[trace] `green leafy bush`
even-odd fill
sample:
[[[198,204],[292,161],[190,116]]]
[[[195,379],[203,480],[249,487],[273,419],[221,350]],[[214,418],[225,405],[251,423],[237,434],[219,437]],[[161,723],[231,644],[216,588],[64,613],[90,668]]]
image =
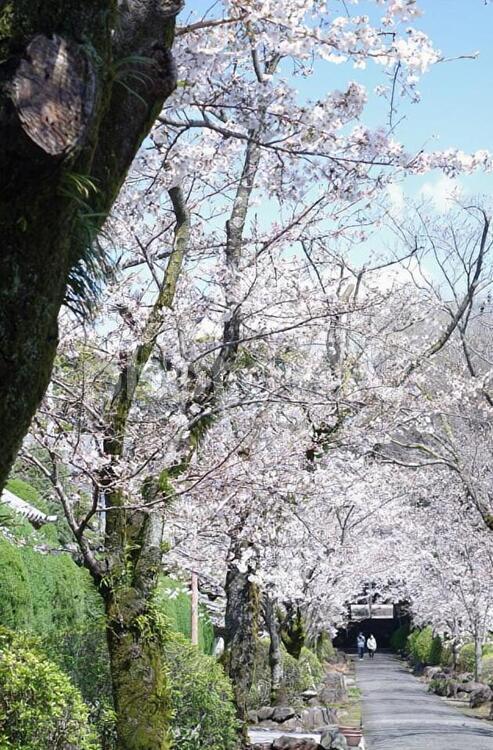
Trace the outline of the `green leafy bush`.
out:
[[[43,647],[47,652],[78,688],[89,709],[89,717],[97,732],[104,749],[113,747],[115,728],[109,659],[105,629],[104,617],[100,615],[78,628],[51,633],[49,637],[43,640]]]
[[[408,652],[413,662],[431,666],[440,664],[442,649],[442,642],[439,636],[434,636],[430,625],[421,630],[415,630],[408,636],[407,643]]]
[[[103,742],[113,731],[111,726],[112,706],[106,638],[103,623],[103,613],[102,602],[91,581],[88,572],[77,566],[68,554],[52,553],[42,554],[31,547],[30,541],[19,547],[0,535],[0,625],[19,632],[23,631],[40,637],[40,647],[59,668],[70,677],[81,693],[89,708],[90,721],[94,724]]]
[[[288,653],[285,647],[281,645],[281,654],[283,670],[283,678],[280,693],[284,702],[291,703],[295,702],[303,691],[317,686],[322,680],[324,672],[323,667],[316,654],[306,647],[301,648],[299,659],[296,659]],[[270,704],[270,690],[271,686],[269,660],[269,639],[261,639],[258,644],[255,663],[254,680],[250,693],[248,703],[249,708],[254,709]]]
[[[298,661],[288,654],[284,654],[285,686],[290,693],[295,696],[310,688],[316,688],[318,684],[322,681],[324,673],[323,667],[315,653],[306,647],[302,647]]]
[[[172,680],[172,704],[174,715],[172,726],[173,746],[175,750],[232,750],[237,747],[238,737],[238,726],[232,699],[232,690],[231,685],[220,664],[212,657],[204,655],[181,635],[176,635],[171,638],[166,647],[166,655]]]
[[[458,671],[469,672],[474,672],[475,662],[475,652],[474,643],[470,642],[463,645],[460,649],[457,662]],[[482,653],[483,657],[483,679],[488,679],[493,676],[493,643],[487,643],[483,645]]]
[[[453,666],[453,657],[454,659],[452,644],[449,642],[445,642],[442,646],[442,650],[440,660],[440,666],[444,667],[444,668]]]
[[[325,662],[329,662],[334,659],[335,654],[335,650],[333,645],[332,640],[329,634],[324,632],[320,634],[317,640],[315,650],[318,658],[321,663]]]
[[[475,663],[475,650],[474,643],[466,643],[460,648],[458,658],[458,667],[460,671],[469,672],[473,672]]]
[[[22,556],[21,550],[0,536],[0,624],[8,628],[25,630],[29,628],[33,621],[33,610],[31,588],[28,572]]]
[[[5,750],[68,750],[75,747],[79,750],[97,750],[98,746],[94,735],[88,727],[88,711],[78,691],[56,665],[45,658],[27,638],[3,629],[0,633],[0,747]]]

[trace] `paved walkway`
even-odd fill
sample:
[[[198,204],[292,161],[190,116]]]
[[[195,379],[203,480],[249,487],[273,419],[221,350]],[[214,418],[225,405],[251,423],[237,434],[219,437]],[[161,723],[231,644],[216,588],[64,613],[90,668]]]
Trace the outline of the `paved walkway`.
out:
[[[493,725],[465,716],[436,696],[427,692],[426,685],[410,674],[401,661],[390,655],[378,653],[372,663],[366,655],[364,662],[357,661],[357,681],[363,696],[363,725],[367,750],[493,750]]]

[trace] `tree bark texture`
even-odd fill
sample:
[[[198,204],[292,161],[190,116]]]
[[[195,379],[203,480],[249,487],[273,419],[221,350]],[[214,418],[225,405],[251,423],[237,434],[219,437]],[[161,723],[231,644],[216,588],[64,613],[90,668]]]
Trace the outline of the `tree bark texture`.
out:
[[[153,606],[153,596],[161,563],[162,520],[158,514],[141,511],[128,514],[124,522],[118,525],[124,534],[121,545],[111,549],[111,574],[99,584],[104,598],[114,704],[117,717],[117,750],[167,750],[170,746],[169,738],[170,708],[168,675],[165,663],[166,628]],[[117,511],[121,521],[123,511]]]
[[[197,572],[192,572],[191,577],[191,641],[192,645],[198,646],[199,642],[199,600],[198,577]]]
[[[237,566],[245,546],[238,542],[234,545],[234,553],[228,568],[226,583],[225,644],[225,664],[233,685],[234,697],[238,715],[241,720],[245,721],[247,717],[247,705],[248,697],[253,681],[258,629],[259,629],[260,607],[258,585],[250,580],[253,570],[249,567],[244,573]]]
[[[91,252],[91,246],[114,201],[137,150],[177,81],[170,51],[180,0],[83,0],[15,0],[0,5],[0,224],[2,232],[0,271],[0,490],[4,485],[14,458],[48,383],[57,345],[57,317],[71,277],[78,263]]]
[[[483,657],[482,653],[483,645],[483,640],[478,632],[474,632],[474,678],[476,682],[480,682],[482,677],[483,671]]]
[[[179,188],[172,188],[170,194],[176,217],[175,240],[163,280],[142,332],[140,341],[124,360],[105,412],[105,438],[104,445],[107,461],[100,476],[106,510],[104,574],[93,571],[105,601],[114,703],[117,716],[118,750],[167,750],[170,715],[168,678],[164,661],[166,644],[163,624],[154,609],[153,601],[161,565],[165,494],[159,477],[149,476],[143,481],[141,502],[144,507],[139,512],[128,508],[128,498],[119,488],[114,475],[114,468],[124,451],[128,420],[141,377],[155,346],[165,312],[173,303],[176,286],[183,264],[189,235],[189,215]]]
[[[302,615],[300,608],[294,605],[286,604],[287,616],[281,626],[281,638],[284,645],[289,654],[295,658],[298,659],[305,643],[306,633]]]
[[[280,699],[281,695],[283,676],[283,669],[281,651],[281,647],[280,628],[276,611],[274,604],[269,597],[265,597],[264,602],[264,619],[269,635],[270,640],[269,647],[269,662],[271,678],[271,705],[276,705]]]

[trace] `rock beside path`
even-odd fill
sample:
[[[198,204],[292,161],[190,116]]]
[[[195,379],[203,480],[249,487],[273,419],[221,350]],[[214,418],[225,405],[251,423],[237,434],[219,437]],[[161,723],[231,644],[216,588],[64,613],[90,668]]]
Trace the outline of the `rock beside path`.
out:
[[[440,677],[441,673],[436,673],[429,685],[429,691],[443,697],[453,698],[469,702],[472,708],[480,706],[493,700],[493,691],[488,685],[472,681],[463,682],[456,677],[452,677],[445,675],[445,678]]]
[[[339,730],[337,726],[333,727],[328,727],[322,734],[320,742],[320,746],[326,750],[347,750],[347,741],[343,734]]]
[[[348,747],[346,739],[337,726],[325,726],[321,736],[320,741],[310,738],[293,735],[283,735],[275,739],[270,743],[261,742],[251,745],[251,750],[347,750]]]
[[[320,746],[317,741],[309,738],[298,738],[286,735],[278,738],[272,744],[272,750],[319,750]]]
[[[331,672],[327,672],[324,679],[323,686],[319,692],[318,696],[321,703],[325,704],[338,703],[347,699],[347,693],[345,679],[344,675],[336,670]]]
[[[277,706],[279,707],[266,706],[254,711],[248,712],[248,720],[251,726],[257,727],[260,729],[275,729],[279,728],[283,730],[294,731],[299,731],[318,732],[324,727],[328,725],[334,725],[337,721],[337,713],[335,709],[320,705],[318,706],[311,706],[297,711],[291,707]]]
[[[493,692],[488,685],[480,685],[471,691],[469,701],[471,708],[475,708],[489,702],[493,700]]]

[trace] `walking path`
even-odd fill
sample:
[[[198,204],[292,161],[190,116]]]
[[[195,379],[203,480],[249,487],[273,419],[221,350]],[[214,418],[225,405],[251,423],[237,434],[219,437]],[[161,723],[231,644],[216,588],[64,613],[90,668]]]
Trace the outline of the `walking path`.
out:
[[[394,656],[378,653],[372,663],[366,656],[364,662],[357,661],[357,682],[362,694],[363,726],[367,750],[493,750],[493,726],[486,722],[465,716],[436,696],[427,692],[426,686],[408,672],[404,664]]]

